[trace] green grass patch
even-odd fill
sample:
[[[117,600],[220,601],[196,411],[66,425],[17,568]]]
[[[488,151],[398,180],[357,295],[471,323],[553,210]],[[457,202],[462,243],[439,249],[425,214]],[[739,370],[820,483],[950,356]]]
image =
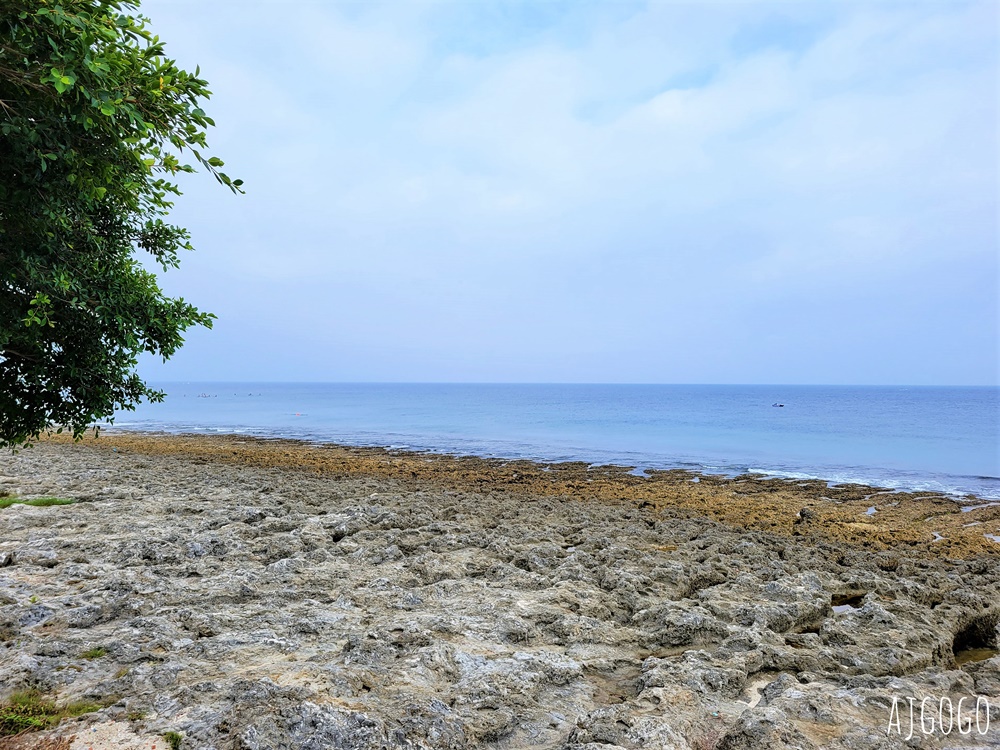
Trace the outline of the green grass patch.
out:
[[[162,735],[167,742],[171,750],[180,750],[183,740],[182,735],[176,732],[170,731]]]
[[[81,654],[81,657],[85,659],[96,659],[104,656],[108,653],[106,647],[96,647],[86,651]]]
[[[44,497],[28,499],[21,499],[15,496],[9,496],[5,497],[0,497],[0,509],[7,508],[14,504],[22,504],[37,507],[44,507],[73,504],[77,501],[71,499],[54,497]]]
[[[56,725],[64,718],[75,717],[102,709],[100,705],[87,702],[75,702],[60,706],[37,691],[30,690],[16,693],[0,704],[0,737],[19,734],[23,732],[43,730]]]

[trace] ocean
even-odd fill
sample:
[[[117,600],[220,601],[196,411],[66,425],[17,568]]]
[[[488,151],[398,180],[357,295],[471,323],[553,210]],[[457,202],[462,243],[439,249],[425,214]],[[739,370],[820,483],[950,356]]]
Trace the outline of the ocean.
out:
[[[751,472],[768,476],[821,479],[834,483],[856,482],[881,487],[1000,499],[1000,389],[993,387],[894,387],[754,385],[355,384],[329,383],[191,383],[153,383],[168,394],[165,401],[116,414],[113,427],[135,430],[204,433],[232,433],[361,446],[379,446],[476,456],[626,465],[641,473],[648,469],[678,468],[729,475]]]

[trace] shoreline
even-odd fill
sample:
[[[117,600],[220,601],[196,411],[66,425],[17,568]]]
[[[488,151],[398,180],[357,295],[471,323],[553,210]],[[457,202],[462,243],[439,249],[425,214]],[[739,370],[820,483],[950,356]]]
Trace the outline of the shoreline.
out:
[[[679,470],[640,479],[622,468],[462,458],[229,436],[191,437],[108,433],[76,444],[61,436],[0,459],[0,489],[17,495],[69,497],[75,504],[0,508],[0,705],[14,691],[32,686],[58,702],[86,701],[100,708],[43,733],[0,739],[0,750],[150,750],[176,731],[186,750],[225,748],[495,750],[595,750],[599,747],[698,750],[906,748],[908,699],[980,707],[992,721],[989,735],[922,734],[920,748],[1000,747],[1000,551],[962,535],[934,543],[928,530],[954,520],[1000,523],[996,506],[962,513],[951,500],[865,496],[869,489],[744,478],[697,477]],[[890,724],[897,703],[904,712],[899,733]]]
[[[168,401],[117,414],[114,423],[128,429],[210,434],[221,432],[363,446],[398,446],[419,451],[544,462],[567,460],[736,475],[758,470],[789,478],[810,478],[919,492],[1000,499],[1000,472],[994,444],[1000,405],[995,389],[934,389],[802,386],[786,393],[786,386],[755,386],[467,384],[209,383],[162,383]],[[780,401],[788,408],[771,408]]]
[[[606,502],[624,493],[634,495],[638,503],[693,511],[728,525],[814,539],[832,539],[881,551],[898,547],[929,556],[963,558],[1000,555],[1000,523],[1000,501],[967,494],[959,498],[944,493],[899,490],[852,483],[834,484],[822,479],[796,479],[751,473],[732,475],[703,473],[686,469],[647,469],[644,476],[633,474],[630,466],[588,464],[582,461],[545,462],[526,459],[491,458],[376,446],[361,447],[278,437],[263,437],[234,433],[168,433],[115,428],[84,439],[84,443],[126,449],[203,456],[245,465],[266,465],[313,470],[337,476],[366,470],[387,478],[406,477],[450,482],[460,489],[476,489],[488,482],[533,493],[554,494],[583,493]],[[65,435],[47,437],[52,442],[71,442]]]
[[[696,460],[693,456],[687,459],[665,460],[637,452],[578,448],[561,455],[546,456],[543,448],[534,445],[535,451],[522,453],[512,449],[509,455],[499,451],[484,453],[464,449],[458,445],[427,446],[407,443],[397,445],[376,439],[340,442],[337,438],[317,436],[301,433],[280,434],[282,430],[270,432],[262,428],[228,426],[224,427],[199,427],[135,426],[127,423],[123,426],[100,425],[102,433],[124,432],[170,436],[209,437],[220,435],[267,440],[287,440],[318,445],[329,444],[347,448],[378,448],[457,458],[471,457],[485,460],[526,461],[541,464],[566,463],[584,463],[595,466],[626,466],[641,471],[688,471],[696,474],[731,478],[748,475],[797,481],[819,481],[834,485],[859,485],[879,490],[948,497],[958,501],[970,496],[988,502],[1000,502],[1000,477],[971,474],[955,474],[909,469],[890,469],[862,466],[833,466],[816,468],[789,466],[760,468],[768,463],[765,459],[735,463],[722,458]],[[887,483],[879,483],[879,478],[893,480]]]

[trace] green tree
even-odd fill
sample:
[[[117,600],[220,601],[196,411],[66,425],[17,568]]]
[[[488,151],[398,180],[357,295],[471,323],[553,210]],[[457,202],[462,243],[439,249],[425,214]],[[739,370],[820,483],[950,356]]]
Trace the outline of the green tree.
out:
[[[165,270],[178,265],[180,250],[191,249],[187,230],[163,221],[180,189],[173,180],[178,173],[195,171],[188,160],[207,168],[222,184],[239,193],[241,183],[218,171],[223,161],[206,154],[206,129],[214,123],[198,105],[210,95],[198,69],[190,75],[165,56],[162,42],[148,30],[148,19],[138,14],[138,0],[0,0],[0,445],[15,446],[28,443],[52,425],[64,426],[79,438],[94,421],[135,406],[140,399],[161,400],[164,395],[152,389],[135,373],[139,354],[146,351],[167,358],[180,347],[184,330],[196,325],[211,327],[213,316],[180,299],[166,297],[139,259],[145,251]]]

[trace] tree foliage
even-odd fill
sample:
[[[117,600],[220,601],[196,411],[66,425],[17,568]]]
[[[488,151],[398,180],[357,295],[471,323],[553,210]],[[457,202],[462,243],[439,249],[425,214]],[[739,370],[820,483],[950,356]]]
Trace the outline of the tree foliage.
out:
[[[135,373],[139,354],[146,351],[169,358],[183,342],[182,333],[193,325],[211,326],[213,317],[182,300],[167,297],[140,261],[140,251],[149,253],[164,270],[178,265],[180,250],[191,249],[187,231],[163,220],[179,192],[174,176],[195,170],[186,160],[207,168],[222,184],[239,193],[241,183],[218,171],[223,161],[206,154],[206,129],[214,123],[198,105],[211,95],[197,70],[192,74],[178,68],[138,11],[138,0],[0,0],[0,446],[25,444],[53,425],[66,426],[78,438],[96,420],[133,406],[142,398],[163,399]]]

